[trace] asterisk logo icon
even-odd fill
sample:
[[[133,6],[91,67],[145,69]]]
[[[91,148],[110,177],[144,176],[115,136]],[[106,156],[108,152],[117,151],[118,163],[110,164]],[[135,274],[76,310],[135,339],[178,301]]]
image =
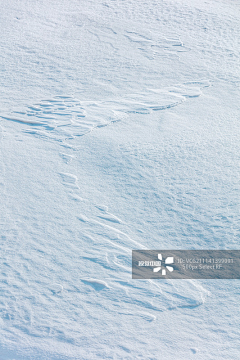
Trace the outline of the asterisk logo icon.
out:
[[[164,262],[165,268],[162,268],[162,265],[157,267],[153,268],[153,272],[157,273],[157,272],[161,271],[161,273],[163,276],[166,275],[166,269],[171,272],[175,269],[171,266],[169,266],[169,264],[173,264],[174,262],[174,257],[167,257]],[[158,258],[162,263],[162,254],[158,254]]]

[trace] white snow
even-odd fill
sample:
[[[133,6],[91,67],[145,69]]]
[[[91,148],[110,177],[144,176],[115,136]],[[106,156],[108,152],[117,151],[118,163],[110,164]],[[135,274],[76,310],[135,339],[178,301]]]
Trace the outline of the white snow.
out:
[[[159,0],[130,1],[118,0],[75,0],[63,1],[12,0],[1,3],[0,24],[1,103],[0,114],[0,170],[1,236],[0,267],[0,360],[137,359],[165,360],[240,359],[239,298],[239,280],[132,280],[131,275],[131,250],[136,249],[239,249],[239,156],[240,152],[239,107],[240,80],[239,59],[240,8],[238,0]]]

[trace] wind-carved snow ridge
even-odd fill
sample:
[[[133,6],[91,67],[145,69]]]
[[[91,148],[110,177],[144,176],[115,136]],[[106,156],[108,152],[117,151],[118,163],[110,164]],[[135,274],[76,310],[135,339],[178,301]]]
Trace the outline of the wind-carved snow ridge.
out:
[[[56,96],[50,99],[46,99],[28,107],[21,111],[14,111],[9,115],[1,115],[2,119],[19,123],[25,125],[32,127],[24,130],[25,132],[37,136],[59,140],[63,138],[73,138],[77,136],[83,136],[96,129],[107,126],[126,117],[131,113],[144,114],[149,114],[154,111],[158,111],[168,109],[176,106],[191,98],[200,96],[204,87],[210,86],[209,80],[199,80],[176,85],[161,89],[148,89],[144,92],[132,94],[128,94],[122,97],[108,99],[100,101],[81,101],[71,96]]]
[[[125,37],[142,52],[143,56],[151,60],[157,55],[162,56],[167,53],[167,54],[172,53],[187,52],[191,50],[190,48],[185,46],[183,42],[178,38],[169,38],[163,37],[157,40],[158,41],[151,39],[151,38],[135,32],[131,32],[127,31]]]

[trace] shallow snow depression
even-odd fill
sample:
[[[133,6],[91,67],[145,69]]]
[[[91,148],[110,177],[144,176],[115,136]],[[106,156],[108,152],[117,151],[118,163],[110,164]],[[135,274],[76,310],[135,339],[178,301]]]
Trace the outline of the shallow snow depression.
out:
[[[45,1],[12,1],[1,6],[1,79],[0,139],[1,235],[0,268],[1,287],[0,296],[0,360],[61,359],[197,359],[239,359],[239,280],[133,280],[131,272],[131,250],[136,249],[239,249],[239,76],[239,5],[237,1],[154,1]]]

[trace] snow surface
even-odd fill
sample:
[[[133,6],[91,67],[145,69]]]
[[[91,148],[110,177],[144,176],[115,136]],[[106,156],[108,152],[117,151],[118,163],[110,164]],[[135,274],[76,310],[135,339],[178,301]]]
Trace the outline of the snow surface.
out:
[[[239,107],[239,57],[240,9],[238,0],[145,0],[141,1],[125,0],[50,0],[1,1],[0,24],[1,69],[0,148],[1,226],[0,277],[0,360],[133,359],[169,360],[240,359],[239,280],[131,280],[131,250],[136,249],[239,249],[239,156],[240,152]]]

